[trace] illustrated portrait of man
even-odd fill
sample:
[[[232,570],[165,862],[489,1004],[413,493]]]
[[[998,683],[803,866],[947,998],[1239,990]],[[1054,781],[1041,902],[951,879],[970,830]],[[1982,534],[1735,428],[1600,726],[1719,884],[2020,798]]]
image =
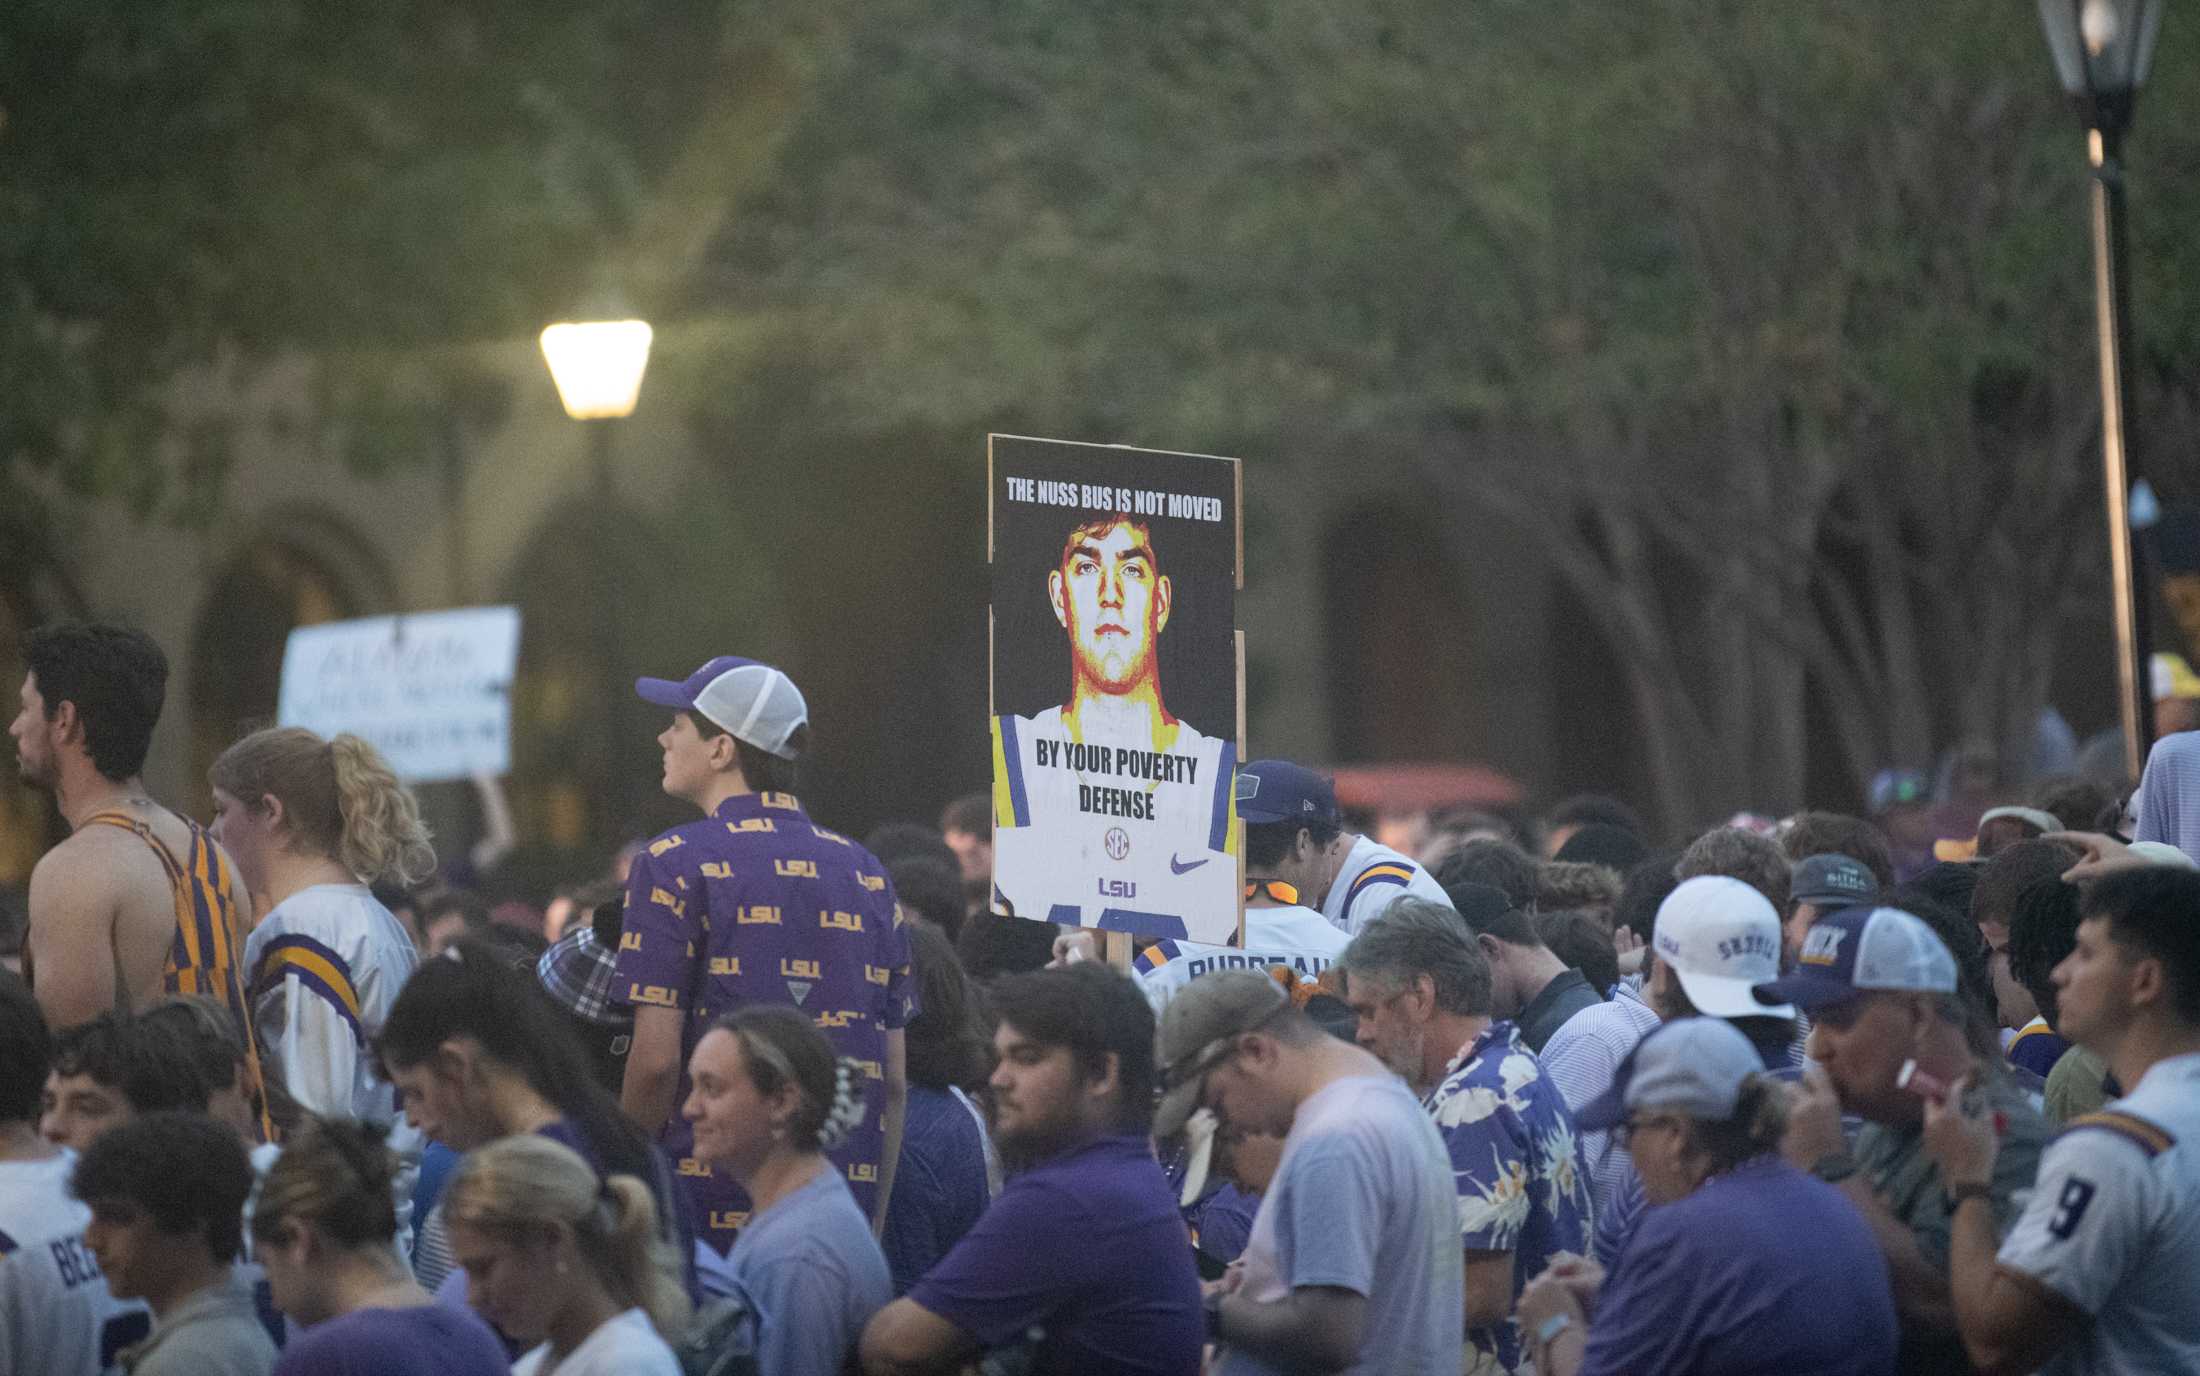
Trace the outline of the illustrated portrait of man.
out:
[[[1083,521],[1069,532],[1045,583],[1049,605],[1069,644],[1071,669],[1067,701],[1030,716],[1003,714],[994,718],[996,901],[1022,916],[1164,936],[1186,936],[1185,915],[1199,905],[1235,907],[1234,743],[1206,735],[1170,712],[1164,698],[1159,650],[1174,608],[1175,589],[1156,551],[1149,522],[1118,512]]]

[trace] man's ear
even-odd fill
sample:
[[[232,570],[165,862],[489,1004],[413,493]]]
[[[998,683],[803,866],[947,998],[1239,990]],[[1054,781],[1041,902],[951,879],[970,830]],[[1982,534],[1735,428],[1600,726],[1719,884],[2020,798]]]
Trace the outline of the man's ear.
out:
[[[82,719],[74,701],[64,700],[55,705],[48,722],[64,744],[85,745]]]
[[[287,823],[287,810],[280,798],[272,794],[263,794],[257,805],[268,819],[269,830],[273,830]]]
[[[738,751],[734,737],[730,733],[720,732],[711,737],[708,743],[709,757],[712,768],[722,772],[732,767],[738,762]]]
[[[1407,991],[1413,1006],[1414,1016],[1417,1021],[1433,1016],[1437,1007],[1437,995],[1434,978],[1424,972],[1414,975]]]
[[[2140,957],[2129,964],[2127,1002],[2135,1007],[2158,1003],[2169,996],[2162,962],[2156,957]]]
[[[1097,1098],[1114,1094],[1121,1086],[1121,1071],[1119,1054],[1111,1051],[1105,1054],[1102,1072],[1088,1081],[1088,1093]]]
[[[1157,580],[1154,594],[1155,618],[1156,632],[1164,630],[1168,622],[1173,603],[1173,588],[1172,581],[1168,575],[1162,575]]]
[[[1049,573],[1047,583],[1049,601],[1056,620],[1067,630],[1067,620],[1065,582],[1061,571],[1057,569]]]
[[[1490,934],[1477,934],[1476,941],[1487,962],[1494,966],[1502,962],[1504,953],[1501,943]]]

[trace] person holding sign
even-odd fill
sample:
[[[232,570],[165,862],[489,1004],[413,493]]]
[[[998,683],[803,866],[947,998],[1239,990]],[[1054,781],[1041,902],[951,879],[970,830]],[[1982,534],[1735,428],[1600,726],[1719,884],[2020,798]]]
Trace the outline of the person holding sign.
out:
[[[1235,884],[1234,744],[1202,733],[1169,712],[1163,695],[1158,647],[1172,610],[1174,589],[1155,552],[1149,521],[1112,512],[1073,527],[1047,580],[1048,601],[1070,644],[1071,680],[1068,702],[1030,717],[1002,714],[993,719],[996,902],[1022,916],[1172,938],[1187,937],[1186,914],[1211,900],[1219,871]],[[1083,905],[1038,899],[1059,894],[1065,850],[1099,869],[1095,892],[1083,896],[1100,909],[1096,922],[1083,919]],[[1009,832],[1044,828],[1049,845],[1017,844]]]

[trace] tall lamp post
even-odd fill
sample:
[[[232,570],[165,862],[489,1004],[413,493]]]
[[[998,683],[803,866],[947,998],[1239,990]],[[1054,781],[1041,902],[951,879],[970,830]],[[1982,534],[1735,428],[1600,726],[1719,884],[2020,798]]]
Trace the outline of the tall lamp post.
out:
[[[603,698],[602,729],[610,733],[623,697],[625,664],[619,647],[615,580],[609,575],[616,555],[611,527],[615,500],[613,425],[634,413],[653,340],[651,326],[640,320],[553,323],[541,332],[540,344],[567,416],[587,424],[591,448],[592,514],[592,641]],[[632,824],[623,774],[612,765],[619,742],[606,740],[603,782],[613,827]]]
[[[2059,78],[2086,126],[2091,170],[2091,215],[2103,432],[2102,455],[2109,535],[2122,733],[2127,774],[2137,780],[2152,736],[2151,688],[2145,658],[2148,643],[2145,602],[2138,586],[2129,509],[2130,480],[2125,437],[2131,331],[2121,143],[2130,126],[2137,92],[2147,76],[2161,20],[2162,0],[2039,0],[2040,15]]]

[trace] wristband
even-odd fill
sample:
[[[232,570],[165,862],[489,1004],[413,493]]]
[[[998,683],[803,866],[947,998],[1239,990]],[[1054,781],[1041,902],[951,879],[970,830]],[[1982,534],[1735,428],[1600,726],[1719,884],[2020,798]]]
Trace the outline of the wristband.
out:
[[[1812,1167],[1812,1173],[1826,1183],[1836,1183],[1858,1172],[1859,1164],[1846,1149],[1823,1156]]]
[[[1547,1317],[1536,1329],[1535,1336],[1537,1343],[1548,1344],[1574,1325],[1570,1315],[1560,1312]]]
[[[1992,1204],[1992,1188],[1989,1183],[1977,1182],[1960,1183],[1945,1191],[1945,1199],[1948,1212],[1953,1215],[1965,1200],[1976,1199]]]

